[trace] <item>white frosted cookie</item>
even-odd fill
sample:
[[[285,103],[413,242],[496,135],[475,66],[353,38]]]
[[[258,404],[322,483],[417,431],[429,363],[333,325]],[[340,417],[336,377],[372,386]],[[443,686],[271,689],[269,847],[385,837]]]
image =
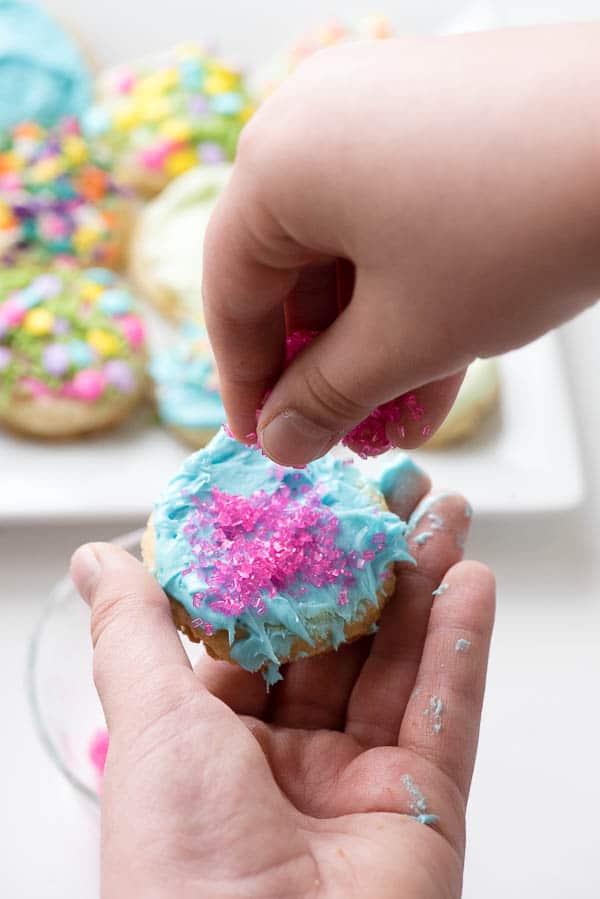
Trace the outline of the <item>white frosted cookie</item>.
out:
[[[436,449],[468,439],[479,427],[482,422],[496,406],[500,396],[500,381],[497,364],[494,359],[476,359],[469,367],[454,404],[443,424],[428,442],[424,445],[423,449]]]
[[[203,241],[210,217],[219,196],[230,177],[232,166],[228,164],[216,164],[192,169],[175,180],[156,198],[148,204],[140,217],[133,240],[130,260],[131,276],[138,288],[162,313],[171,318],[180,319],[199,316],[201,310],[202,261]]]

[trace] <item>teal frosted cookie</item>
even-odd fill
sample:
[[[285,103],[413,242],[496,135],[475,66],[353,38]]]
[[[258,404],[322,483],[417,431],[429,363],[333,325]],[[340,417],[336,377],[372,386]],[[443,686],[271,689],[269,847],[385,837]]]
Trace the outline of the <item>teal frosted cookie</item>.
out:
[[[185,443],[195,448],[203,447],[226,421],[225,411],[221,401],[216,367],[205,329],[193,323],[187,323],[183,328],[179,340],[172,346],[153,355],[150,362],[149,371],[154,387],[154,397],[161,422]]]
[[[278,467],[256,449],[240,444],[221,430],[206,448],[190,456],[157,503],[143,541],[143,557],[170,598],[176,625],[195,641],[203,641],[211,656],[236,662],[248,671],[261,671],[269,685],[280,679],[280,665],[297,659],[329,651],[376,629],[376,623],[395,586],[394,562],[408,559],[405,522],[388,510],[381,492],[352,464],[330,455],[299,470]]]
[[[83,57],[75,43],[53,18],[35,3],[21,2],[17,0],[0,0],[0,129],[5,130],[25,120],[34,121],[44,126],[53,126],[64,116],[80,116],[90,103],[92,93],[90,76]]]

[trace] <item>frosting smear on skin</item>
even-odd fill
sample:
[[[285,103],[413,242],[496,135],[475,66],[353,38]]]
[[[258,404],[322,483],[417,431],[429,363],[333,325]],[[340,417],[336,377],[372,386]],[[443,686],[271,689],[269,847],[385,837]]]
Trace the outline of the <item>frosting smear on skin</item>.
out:
[[[156,559],[155,575],[168,594],[184,606],[194,626],[210,636],[218,631],[227,632],[231,658],[249,671],[261,670],[269,685],[280,679],[280,660],[288,658],[291,648],[299,639],[311,647],[324,642],[336,648],[345,640],[344,625],[362,618],[369,604],[377,604],[377,595],[393,561],[410,560],[405,537],[406,526],[399,517],[381,507],[378,493],[352,465],[328,455],[300,471],[276,466],[255,449],[240,444],[221,431],[206,448],[188,458],[155,507]]]

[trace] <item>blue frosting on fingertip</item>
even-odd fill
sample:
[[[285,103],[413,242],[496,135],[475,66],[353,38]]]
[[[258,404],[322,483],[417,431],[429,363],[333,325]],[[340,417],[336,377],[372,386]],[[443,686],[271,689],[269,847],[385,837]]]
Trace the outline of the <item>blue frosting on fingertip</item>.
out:
[[[397,516],[381,507],[381,495],[356,467],[330,454],[300,470],[278,467],[257,450],[239,443],[220,431],[205,448],[189,457],[155,506],[153,523],[156,536],[155,576],[169,595],[183,605],[197,627],[208,635],[221,631],[227,632],[231,657],[248,671],[261,670],[269,685],[280,679],[279,669],[300,639],[310,647],[326,644],[336,648],[345,641],[345,625],[361,619],[370,605],[378,603],[378,592],[394,561],[411,561],[406,542],[406,524]],[[215,573],[222,564],[232,565],[232,558],[224,559],[218,554],[232,545],[231,553],[238,552],[236,574],[243,566],[247,538],[251,543],[253,556],[267,573],[254,604],[230,611],[215,585]],[[273,548],[273,531],[250,531],[237,509],[254,510],[267,508],[266,521],[289,528],[289,546]],[[288,579],[270,558],[280,550],[287,552],[286,559],[298,551],[303,560]],[[341,561],[315,580],[314,572],[332,545]],[[206,517],[216,502],[228,503],[226,525]],[[315,524],[295,526],[305,513]],[[254,567],[239,577],[254,577]],[[264,555],[259,542],[264,539]]]

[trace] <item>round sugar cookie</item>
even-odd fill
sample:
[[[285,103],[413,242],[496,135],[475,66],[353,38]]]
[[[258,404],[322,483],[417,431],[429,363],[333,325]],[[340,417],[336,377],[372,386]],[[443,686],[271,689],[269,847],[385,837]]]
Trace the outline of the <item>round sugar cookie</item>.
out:
[[[423,445],[422,449],[441,449],[447,446],[467,440],[475,434],[485,420],[497,406],[500,394],[500,380],[497,362],[493,359],[476,359],[469,367],[454,404],[443,424],[429,440]]]
[[[89,109],[83,119],[85,132],[95,144],[99,152],[114,162],[119,175],[125,182],[144,195],[151,196],[159,192],[174,178],[199,165],[212,165],[233,159],[242,127],[254,111],[241,71],[211,54],[199,44],[189,43],[177,46],[159,56],[110,69],[99,80],[99,95],[96,104]]]
[[[145,356],[143,324],[134,310],[133,298],[126,286],[112,271],[105,269],[57,269],[47,271],[13,272],[4,280],[0,275],[0,423],[24,435],[42,438],[70,438],[115,426],[127,417],[145,394]]]
[[[353,465],[329,455],[299,470],[282,468],[269,460],[258,450],[239,443],[221,430],[206,447],[189,457],[157,502],[142,543],[143,558],[170,598],[176,625],[194,641],[202,641],[212,656],[234,662],[249,671],[260,671],[269,685],[281,679],[280,666],[293,660],[329,651],[374,630],[381,611],[395,588],[394,562],[410,559],[407,548],[405,523],[388,510],[381,492]]]
[[[132,196],[116,182],[110,171],[95,158],[75,119],[64,119],[57,127],[47,130],[33,122],[24,122],[11,129],[0,145],[0,266],[47,265],[57,259],[68,258],[83,266],[92,265],[116,268],[125,262],[135,209]]]
[[[169,184],[161,194],[148,203],[140,216],[133,236],[130,260],[130,275],[137,289],[165,315],[173,319],[198,318],[201,314],[201,303],[203,242],[210,217],[220,194],[230,177],[232,165],[224,163],[207,166],[199,166],[182,175]]]
[[[226,417],[219,393],[219,385],[215,362],[205,330],[202,326],[189,322],[182,329],[178,339],[172,346],[152,354],[149,365],[149,373],[153,383],[154,398],[161,422],[185,444],[196,449],[204,447],[226,421]]]

